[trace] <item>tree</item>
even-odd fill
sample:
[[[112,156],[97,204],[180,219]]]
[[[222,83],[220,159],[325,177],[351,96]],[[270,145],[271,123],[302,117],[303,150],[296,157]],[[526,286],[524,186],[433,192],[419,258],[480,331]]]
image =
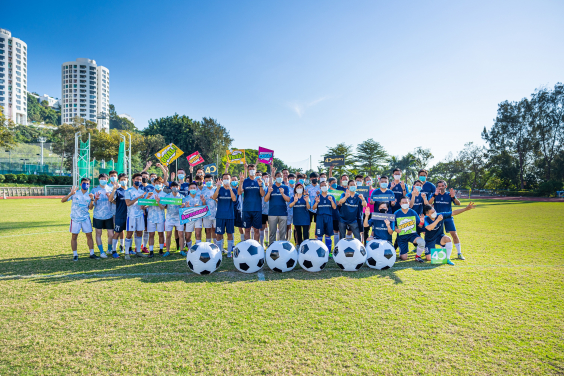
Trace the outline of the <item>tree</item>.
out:
[[[4,110],[2,106],[0,106],[0,147],[10,150],[13,149],[16,143],[14,132],[15,123],[11,119],[7,119],[4,114]]]
[[[114,129],[128,131],[135,131],[136,129],[135,125],[132,122],[125,118],[118,116],[114,105],[110,103],[109,108],[109,118],[110,122],[109,127],[110,129]]]
[[[333,147],[327,147],[327,152],[323,155],[323,159],[324,158],[328,156],[340,155],[344,155],[344,166],[336,166],[333,171],[339,176],[347,173],[349,169],[354,168],[355,158],[352,145],[347,145],[344,143],[340,143]],[[319,163],[323,166],[323,160]],[[324,168],[328,171],[328,167]]]
[[[388,155],[383,146],[371,138],[357,145],[356,153],[355,157],[356,161],[359,165],[359,171],[367,174],[373,177],[379,169],[382,168]]]
[[[49,107],[48,102],[44,100],[41,105],[35,97],[28,93],[27,96],[27,111],[28,119],[34,122],[42,122],[56,126],[60,124],[61,120],[61,112]]]
[[[471,187],[474,189],[478,188],[483,189],[489,178],[487,171],[487,162],[488,164],[486,149],[483,147],[476,146],[473,142],[465,143],[464,149],[459,152],[459,157],[464,163],[467,168],[468,180],[472,180]]]
[[[417,147],[413,153],[413,155],[415,158],[415,167],[418,171],[422,169],[427,169],[428,164],[430,160],[434,157],[430,150],[431,149],[425,149],[421,147]]]
[[[429,178],[436,183],[439,180],[445,180],[449,186],[455,185],[458,177],[465,171],[464,162],[458,158],[454,158],[452,153],[450,151],[446,156],[445,160],[438,163],[429,170]]]
[[[408,181],[413,182],[417,175],[416,162],[416,158],[412,153],[408,153],[402,157],[391,156],[388,160],[388,167],[386,171],[387,174],[392,175],[394,169],[397,168],[401,169],[405,177],[405,181],[408,182]]]

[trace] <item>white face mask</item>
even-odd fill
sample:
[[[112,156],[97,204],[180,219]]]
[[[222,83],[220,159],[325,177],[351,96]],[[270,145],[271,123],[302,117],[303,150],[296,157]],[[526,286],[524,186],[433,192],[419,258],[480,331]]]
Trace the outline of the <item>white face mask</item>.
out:
[[[268,177],[264,177],[263,180],[266,182],[264,183],[268,183],[269,182],[269,178]]]
[[[343,185],[341,186],[347,187],[348,185],[348,180],[343,180],[341,184]]]
[[[401,204],[401,208],[404,209],[409,209],[409,204]]]
[[[321,179],[320,177],[320,182],[325,182],[327,179],[323,177]]]
[[[320,188],[322,192],[327,192],[328,188],[327,186],[323,186],[321,187]]]
[[[394,174],[394,179],[397,181],[399,181],[401,177],[401,174]]]
[[[255,176],[256,172],[256,170],[249,170],[249,175],[251,176]]]
[[[431,218],[434,219],[437,217],[437,213],[435,212],[434,211],[431,215]]]
[[[296,193],[298,194],[302,194],[303,193],[303,189],[299,188],[300,189],[296,189]]]
[[[230,180],[224,179],[223,181],[223,185],[228,186],[230,184]]]

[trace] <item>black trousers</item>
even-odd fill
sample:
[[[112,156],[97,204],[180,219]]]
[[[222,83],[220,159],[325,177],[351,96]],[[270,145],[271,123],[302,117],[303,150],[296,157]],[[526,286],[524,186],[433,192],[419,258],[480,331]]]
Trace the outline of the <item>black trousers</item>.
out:
[[[304,240],[305,240],[309,239],[309,235],[310,225],[294,225],[294,233],[296,237],[296,243],[298,247]]]

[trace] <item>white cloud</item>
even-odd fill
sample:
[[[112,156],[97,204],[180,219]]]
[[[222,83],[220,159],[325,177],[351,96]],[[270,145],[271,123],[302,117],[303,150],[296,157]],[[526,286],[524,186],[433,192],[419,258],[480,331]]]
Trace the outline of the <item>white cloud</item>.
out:
[[[294,102],[289,104],[289,106],[300,118],[304,114],[306,109],[310,107],[314,106],[329,98],[328,96],[324,96],[308,103],[300,103]]]

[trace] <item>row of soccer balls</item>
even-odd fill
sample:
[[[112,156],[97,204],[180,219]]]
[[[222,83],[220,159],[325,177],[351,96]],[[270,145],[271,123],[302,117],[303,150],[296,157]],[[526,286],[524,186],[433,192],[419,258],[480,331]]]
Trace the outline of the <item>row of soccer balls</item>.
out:
[[[299,263],[302,268],[310,272],[317,272],[323,270],[329,261],[329,250],[323,242],[318,240],[307,240],[302,243],[298,250],[289,241],[276,241],[265,250],[256,240],[246,240],[238,244],[233,250],[233,259],[235,267],[240,271],[246,273],[253,273],[258,271],[263,267],[265,260],[270,269],[277,272],[289,272]],[[358,271],[365,263],[371,268],[381,270],[390,268],[394,265],[396,258],[396,253],[392,245],[388,241],[374,240],[368,242],[366,248],[358,239],[341,239],[333,251],[333,258],[336,264],[344,271]],[[208,242],[192,245],[187,255],[187,265],[195,273],[204,275],[212,273],[220,267],[222,260],[222,252],[216,245]]]

